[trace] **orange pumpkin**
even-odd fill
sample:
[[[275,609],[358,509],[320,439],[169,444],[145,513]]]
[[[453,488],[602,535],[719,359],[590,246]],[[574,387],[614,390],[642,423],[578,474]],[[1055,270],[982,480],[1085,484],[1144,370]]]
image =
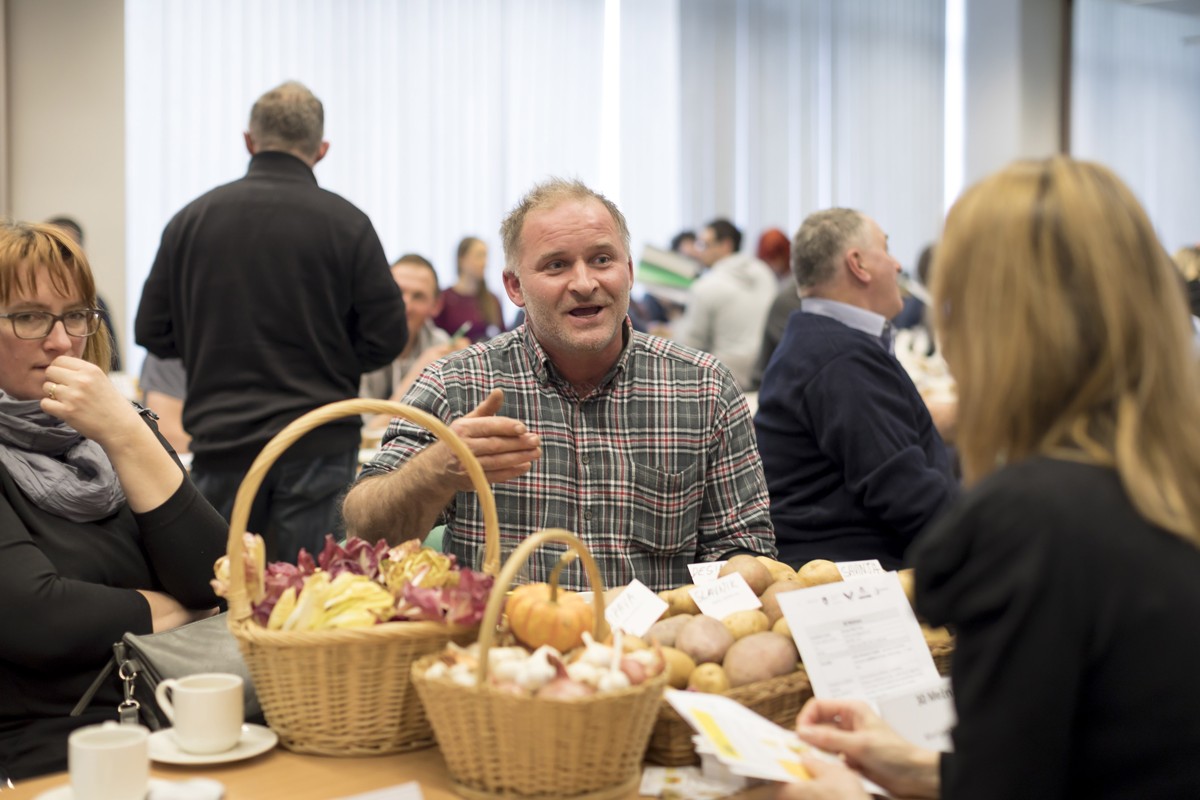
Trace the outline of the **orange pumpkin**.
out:
[[[564,653],[580,645],[583,633],[592,629],[594,622],[593,606],[576,593],[562,590],[545,582],[516,587],[507,601],[506,608],[510,629],[522,643],[534,649],[547,644]]]

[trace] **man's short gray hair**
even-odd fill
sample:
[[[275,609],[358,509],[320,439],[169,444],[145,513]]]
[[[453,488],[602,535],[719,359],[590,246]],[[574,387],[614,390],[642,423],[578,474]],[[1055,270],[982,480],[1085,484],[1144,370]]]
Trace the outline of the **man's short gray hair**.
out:
[[[323,140],[323,105],[305,85],[290,80],[270,90],[256,101],[251,111],[249,129],[253,142],[259,150],[293,152],[309,157],[317,155]]]
[[[835,275],[838,260],[847,248],[864,240],[866,232],[866,221],[860,211],[844,208],[832,208],[813,213],[806,218],[795,235],[792,246],[792,270],[798,286],[801,290],[820,286]]]
[[[534,186],[501,222],[500,231],[505,257],[504,272],[516,274],[521,252],[521,236],[526,218],[531,211],[552,209],[565,202],[595,200],[601,203],[609,212],[616,226],[627,256],[630,256],[630,235],[625,218],[615,204],[603,195],[591,189],[577,179],[566,179],[554,177]]]

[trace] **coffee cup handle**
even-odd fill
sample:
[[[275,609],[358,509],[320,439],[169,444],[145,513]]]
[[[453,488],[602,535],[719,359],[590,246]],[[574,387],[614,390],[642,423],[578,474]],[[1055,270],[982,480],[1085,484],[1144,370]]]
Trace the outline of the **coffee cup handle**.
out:
[[[174,724],[174,711],[173,706],[168,697],[168,691],[174,688],[178,682],[176,679],[165,679],[159,683],[155,691],[155,697],[158,704],[169,721]]]

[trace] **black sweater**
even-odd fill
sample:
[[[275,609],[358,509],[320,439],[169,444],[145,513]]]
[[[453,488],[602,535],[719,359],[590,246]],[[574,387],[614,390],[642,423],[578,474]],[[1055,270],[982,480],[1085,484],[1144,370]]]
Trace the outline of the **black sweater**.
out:
[[[319,188],[312,171],[296,157],[279,151],[255,154],[245,178],[211,190],[185,207],[167,225],[136,316],[136,341],[158,357],[182,357],[189,381],[182,422],[191,435],[196,467],[237,469],[247,467],[266,442],[292,420],[326,403],[356,397],[361,374],[389,363],[402,351],[408,337],[404,307],[378,238],[367,216],[341,197]],[[312,432],[287,450],[284,459],[320,457],[357,448],[359,420],[348,418]]]
[[[941,796],[947,800],[1067,798],[1161,800],[1200,797],[1200,640],[1194,627],[1200,616],[1200,548],[1150,524],[1137,513],[1112,469],[1039,457],[1007,468],[981,483],[918,539],[912,548],[918,610],[935,625],[950,624],[958,629],[952,676],[959,721],[953,735],[955,754],[943,760]]]
[[[33,506],[4,469],[0,468],[0,608],[5,611],[0,627],[0,766],[17,778],[66,769],[66,736],[74,727],[116,717],[116,704],[121,701],[115,678],[96,697],[85,716],[70,718],[68,714],[112,655],[112,646],[126,631],[143,634],[153,631],[148,601],[135,590],[152,589],[167,592],[189,608],[206,608],[218,603],[209,584],[215,562],[225,551],[227,525],[187,480],[161,507],[139,515],[124,506],[112,516],[92,523],[74,523]]]
[[[948,454],[920,395],[902,366],[872,337],[831,318],[803,312],[791,314],[782,339],[764,374],[755,426],[771,501],[771,515],[781,560],[796,566],[817,557],[837,561],[878,558],[886,570],[901,566],[908,545],[956,490]]]

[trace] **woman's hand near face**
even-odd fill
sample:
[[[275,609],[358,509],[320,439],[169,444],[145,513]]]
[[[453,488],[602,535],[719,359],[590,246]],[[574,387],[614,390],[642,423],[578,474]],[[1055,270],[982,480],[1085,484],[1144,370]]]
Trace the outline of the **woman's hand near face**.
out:
[[[135,512],[145,512],[160,506],[177,490],[184,478],[183,473],[131,404],[123,397],[102,370],[85,360],[68,356],[58,356],[46,370],[45,397],[40,401],[43,411],[64,421],[78,432],[101,446],[114,467],[130,507]]]

